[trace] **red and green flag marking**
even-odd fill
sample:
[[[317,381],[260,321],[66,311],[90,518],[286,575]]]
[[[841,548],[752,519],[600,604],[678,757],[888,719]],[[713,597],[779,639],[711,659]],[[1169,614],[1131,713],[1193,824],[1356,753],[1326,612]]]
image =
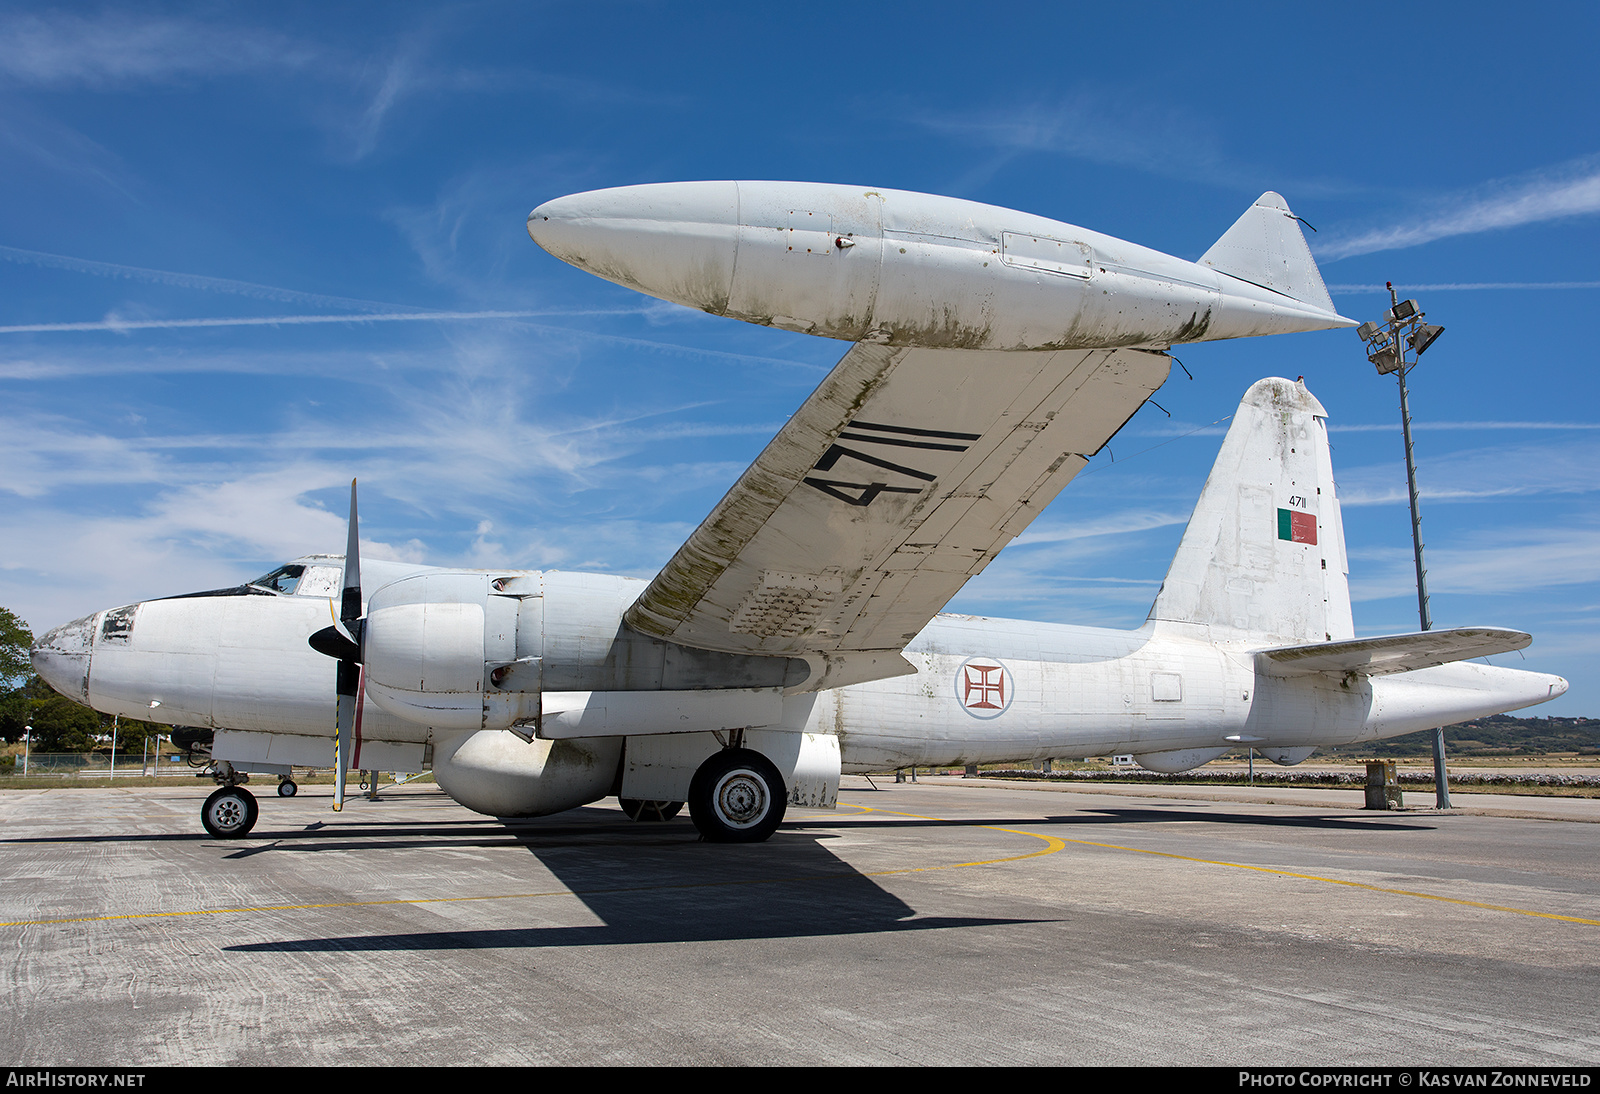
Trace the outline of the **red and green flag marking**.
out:
[[[1315,545],[1317,541],[1317,524],[1315,515],[1279,507],[1277,511],[1278,521],[1278,539],[1286,541]]]

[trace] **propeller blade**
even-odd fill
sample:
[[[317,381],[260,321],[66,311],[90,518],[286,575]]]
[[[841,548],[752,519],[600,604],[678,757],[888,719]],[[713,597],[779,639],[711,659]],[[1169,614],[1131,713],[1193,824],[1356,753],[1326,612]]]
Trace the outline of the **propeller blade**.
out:
[[[348,631],[361,616],[361,594],[356,480],[352,478],[347,541],[341,599],[340,620]],[[352,637],[359,641],[359,636],[352,633]]]
[[[362,636],[362,601],[360,577],[356,480],[352,479],[347,541],[338,625],[312,636],[311,643],[319,651],[338,657],[336,684],[337,705],[334,762],[335,781],[333,811],[341,811],[344,802],[347,774],[356,745],[362,673],[360,644]]]

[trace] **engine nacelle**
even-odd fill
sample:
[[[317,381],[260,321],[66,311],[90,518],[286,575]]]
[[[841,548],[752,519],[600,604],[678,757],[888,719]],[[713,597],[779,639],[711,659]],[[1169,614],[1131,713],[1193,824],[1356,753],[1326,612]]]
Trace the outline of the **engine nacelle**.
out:
[[[482,573],[431,572],[403,578],[379,588],[369,599],[362,642],[366,694],[386,712],[403,719],[444,730],[505,729],[525,719],[537,719],[541,692],[537,683],[537,655],[519,659],[517,638],[520,599],[490,591],[489,576]],[[533,670],[517,674],[516,687],[503,687],[508,673],[519,668]]]
[[[584,740],[526,741],[508,732],[482,731],[464,734],[443,744],[434,756],[434,776],[440,788],[465,807],[490,816],[540,816],[556,813],[598,800],[612,792],[623,748],[622,738],[596,738]]]

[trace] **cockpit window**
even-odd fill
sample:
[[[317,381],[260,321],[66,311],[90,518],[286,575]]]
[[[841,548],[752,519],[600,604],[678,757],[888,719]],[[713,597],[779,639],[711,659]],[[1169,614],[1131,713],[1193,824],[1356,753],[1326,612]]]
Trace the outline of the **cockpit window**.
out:
[[[303,596],[336,597],[340,595],[343,574],[341,566],[311,565],[307,567],[296,591],[296,595]]]
[[[252,586],[284,595],[293,595],[305,568],[302,564],[290,564],[278,568],[270,573],[249,583]]]
[[[116,643],[125,645],[129,643],[137,611],[139,605],[135,604],[106,611],[101,625],[100,640],[106,643]]]

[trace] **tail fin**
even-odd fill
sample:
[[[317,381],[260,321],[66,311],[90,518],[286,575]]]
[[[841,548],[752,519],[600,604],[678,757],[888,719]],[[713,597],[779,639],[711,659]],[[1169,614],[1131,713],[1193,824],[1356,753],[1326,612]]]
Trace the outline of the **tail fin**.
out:
[[[1152,622],[1207,625],[1212,639],[1297,644],[1354,638],[1342,520],[1334,486],[1324,407],[1301,383],[1271,377],[1253,384],[1240,404],[1149,617]]]
[[[1269,191],[1262,195],[1200,259],[1199,264],[1213,268],[1225,274],[1335,314],[1336,310],[1300,228],[1300,223],[1279,194]]]

